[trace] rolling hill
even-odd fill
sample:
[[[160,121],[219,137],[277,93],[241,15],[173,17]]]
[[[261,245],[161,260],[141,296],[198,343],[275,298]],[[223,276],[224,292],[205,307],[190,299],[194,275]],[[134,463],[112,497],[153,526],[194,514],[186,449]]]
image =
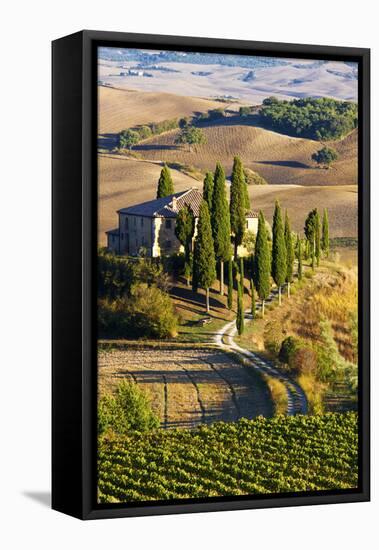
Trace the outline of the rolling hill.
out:
[[[221,107],[219,102],[193,97],[183,96],[160,92],[142,92],[135,90],[129,90],[98,86],[99,98],[99,134],[117,133],[126,128],[141,124],[147,124],[151,122],[156,122],[177,117],[190,116],[197,112],[205,112],[210,109]]]
[[[100,204],[98,221],[99,225],[98,236],[100,246],[105,246],[106,242],[105,231],[117,227],[118,221],[117,210],[130,205],[154,199],[156,195],[156,188],[162,166],[157,162],[148,162],[132,159],[119,155],[99,155],[99,187],[98,191]],[[201,187],[201,183],[177,170],[171,170],[177,192],[192,187]]]
[[[134,148],[145,158],[172,162],[176,161],[198,167],[204,170],[214,169],[216,161],[221,161],[227,172],[231,172],[233,157],[238,154],[246,166],[256,171],[272,184],[325,185],[344,185],[357,183],[357,134],[356,130],[341,141],[328,144],[335,148],[339,154],[339,159],[328,171],[315,166],[311,159],[311,155],[323,146],[320,142],[308,139],[291,137],[259,127],[247,125],[241,117],[230,117],[223,122],[202,128],[207,140],[206,145],[194,147],[191,152],[187,146],[176,145],[175,140],[178,134],[176,130],[150,138]]]
[[[289,210],[294,231],[302,231],[306,214],[314,207],[329,209],[331,237],[353,237],[357,235],[357,146],[358,138],[356,130],[340,141],[330,144],[339,152],[339,160],[328,170],[316,168],[310,158],[313,152],[321,148],[323,144],[313,140],[291,137],[256,126],[252,126],[249,120],[234,115],[203,127],[207,140],[207,145],[195,147],[191,152],[187,146],[177,146],[174,142],[178,132],[174,130],[148,139],[136,146],[135,150],[141,158],[135,159],[103,149],[99,156],[99,244],[104,245],[106,241],[105,231],[117,226],[117,209],[153,199],[156,193],[156,187],[163,161],[191,165],[203,171],[214,168],[216,161],[220,161],[230,175],[234,154],[240,155],[245,165],[262,175],[271,184],[266,186],[249,186],[252,207],[256,210],[262,209],[267,219],[271,220],[273,207],[276,198]],[[150,93],[100,87],[100,134],[110,134],[110,142],[121,129],[135,125],[188,115],[222,106],[219,102],[164,93]],[[171,170],[176,192],[191,187],[202,187],[202,183],[178,170]],[[237,102],[232,108],[238,110]]]

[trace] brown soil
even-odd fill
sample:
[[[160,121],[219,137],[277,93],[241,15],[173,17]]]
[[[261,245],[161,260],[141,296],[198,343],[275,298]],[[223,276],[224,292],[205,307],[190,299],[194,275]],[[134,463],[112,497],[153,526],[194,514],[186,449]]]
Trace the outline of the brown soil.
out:
[[[99,352],[99,389],[100,395],[113,389],[120,380],[132,380],[141,386],[150,399],[154,410],[159,417],[163,428],[186,427],[193,427],[199,424],[220,421],[234,421],[242,417],[272,416],[272,404],[268,388],[256,373],[250,371],[245,367],[224,353],[217,350],[191,349],[185,347],[176,349],[149,349],[133,348]]]

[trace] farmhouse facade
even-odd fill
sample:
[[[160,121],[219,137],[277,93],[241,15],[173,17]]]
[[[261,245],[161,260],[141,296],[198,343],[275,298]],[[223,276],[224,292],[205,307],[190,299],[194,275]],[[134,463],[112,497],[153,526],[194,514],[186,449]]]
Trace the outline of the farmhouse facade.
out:
[[[118,227],[107,232],[107,246],[109,250],[121,255],[138,256],[141,252],[150,257],[169,255],[183,251],[183,247],[175,235],[176,216],[185,205],[191,209],[195,218],[195,236],[200,207],[203,198],[202,194],[197,188],[192,188],[185,191],[118,210]],[[258,214],[254,212],[246,212],[246,229],[256,234],[258,223]],[[244,255],[247,251],[241,246],[238,251],[239,255]]]

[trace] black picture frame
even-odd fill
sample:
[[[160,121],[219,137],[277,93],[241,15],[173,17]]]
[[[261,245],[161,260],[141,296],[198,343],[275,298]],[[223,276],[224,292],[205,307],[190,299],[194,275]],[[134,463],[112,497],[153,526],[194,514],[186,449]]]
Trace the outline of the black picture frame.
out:
[[[53,119],[52,128],[53,232],[52,269],[53,287],[52,338],[52,508],[81,519],[89,519],[243,509],[368,501],[370,497],[370,50],[360,48],[257,42],[234,40],[118,33],[86,30],[54,41],[52,45],[52,69]],[[96,147],[97,102],[96,89],[97,61],[96,48],[101,45],[153,49],[197,51],[314,59],[350,60],[359,63],[359,198],[358,202],[359,248],[359,457],[359,488],[353,490],[323,491],[306,494],[265,495],[188,501],[157,502],[146,504],[97,505],[96,500],[96,272],[97,229],[97,170]]]

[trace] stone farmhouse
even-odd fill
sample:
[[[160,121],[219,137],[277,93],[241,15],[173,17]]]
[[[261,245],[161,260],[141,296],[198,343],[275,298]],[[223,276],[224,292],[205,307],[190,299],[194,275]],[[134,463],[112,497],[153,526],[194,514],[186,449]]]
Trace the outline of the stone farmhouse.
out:
[[[184,250],[175,234],[175,225],[178,212],[185,206],[190,207],[195,217],[195,236],[200,206],[203,199],[202,194],[198,189],[193,188],[161,198],[117,210],[119,223],[117,228],[107,232],[107,246],[109,250],[121,255],[139,256],[143,250],[145,255],[152,257],[167,256]],[[258,225],[258,214],[252,211],[246,213],[246,229],[256,234]],[[237,251],[240,256],[246,254],[246,250],[241,246]]]

